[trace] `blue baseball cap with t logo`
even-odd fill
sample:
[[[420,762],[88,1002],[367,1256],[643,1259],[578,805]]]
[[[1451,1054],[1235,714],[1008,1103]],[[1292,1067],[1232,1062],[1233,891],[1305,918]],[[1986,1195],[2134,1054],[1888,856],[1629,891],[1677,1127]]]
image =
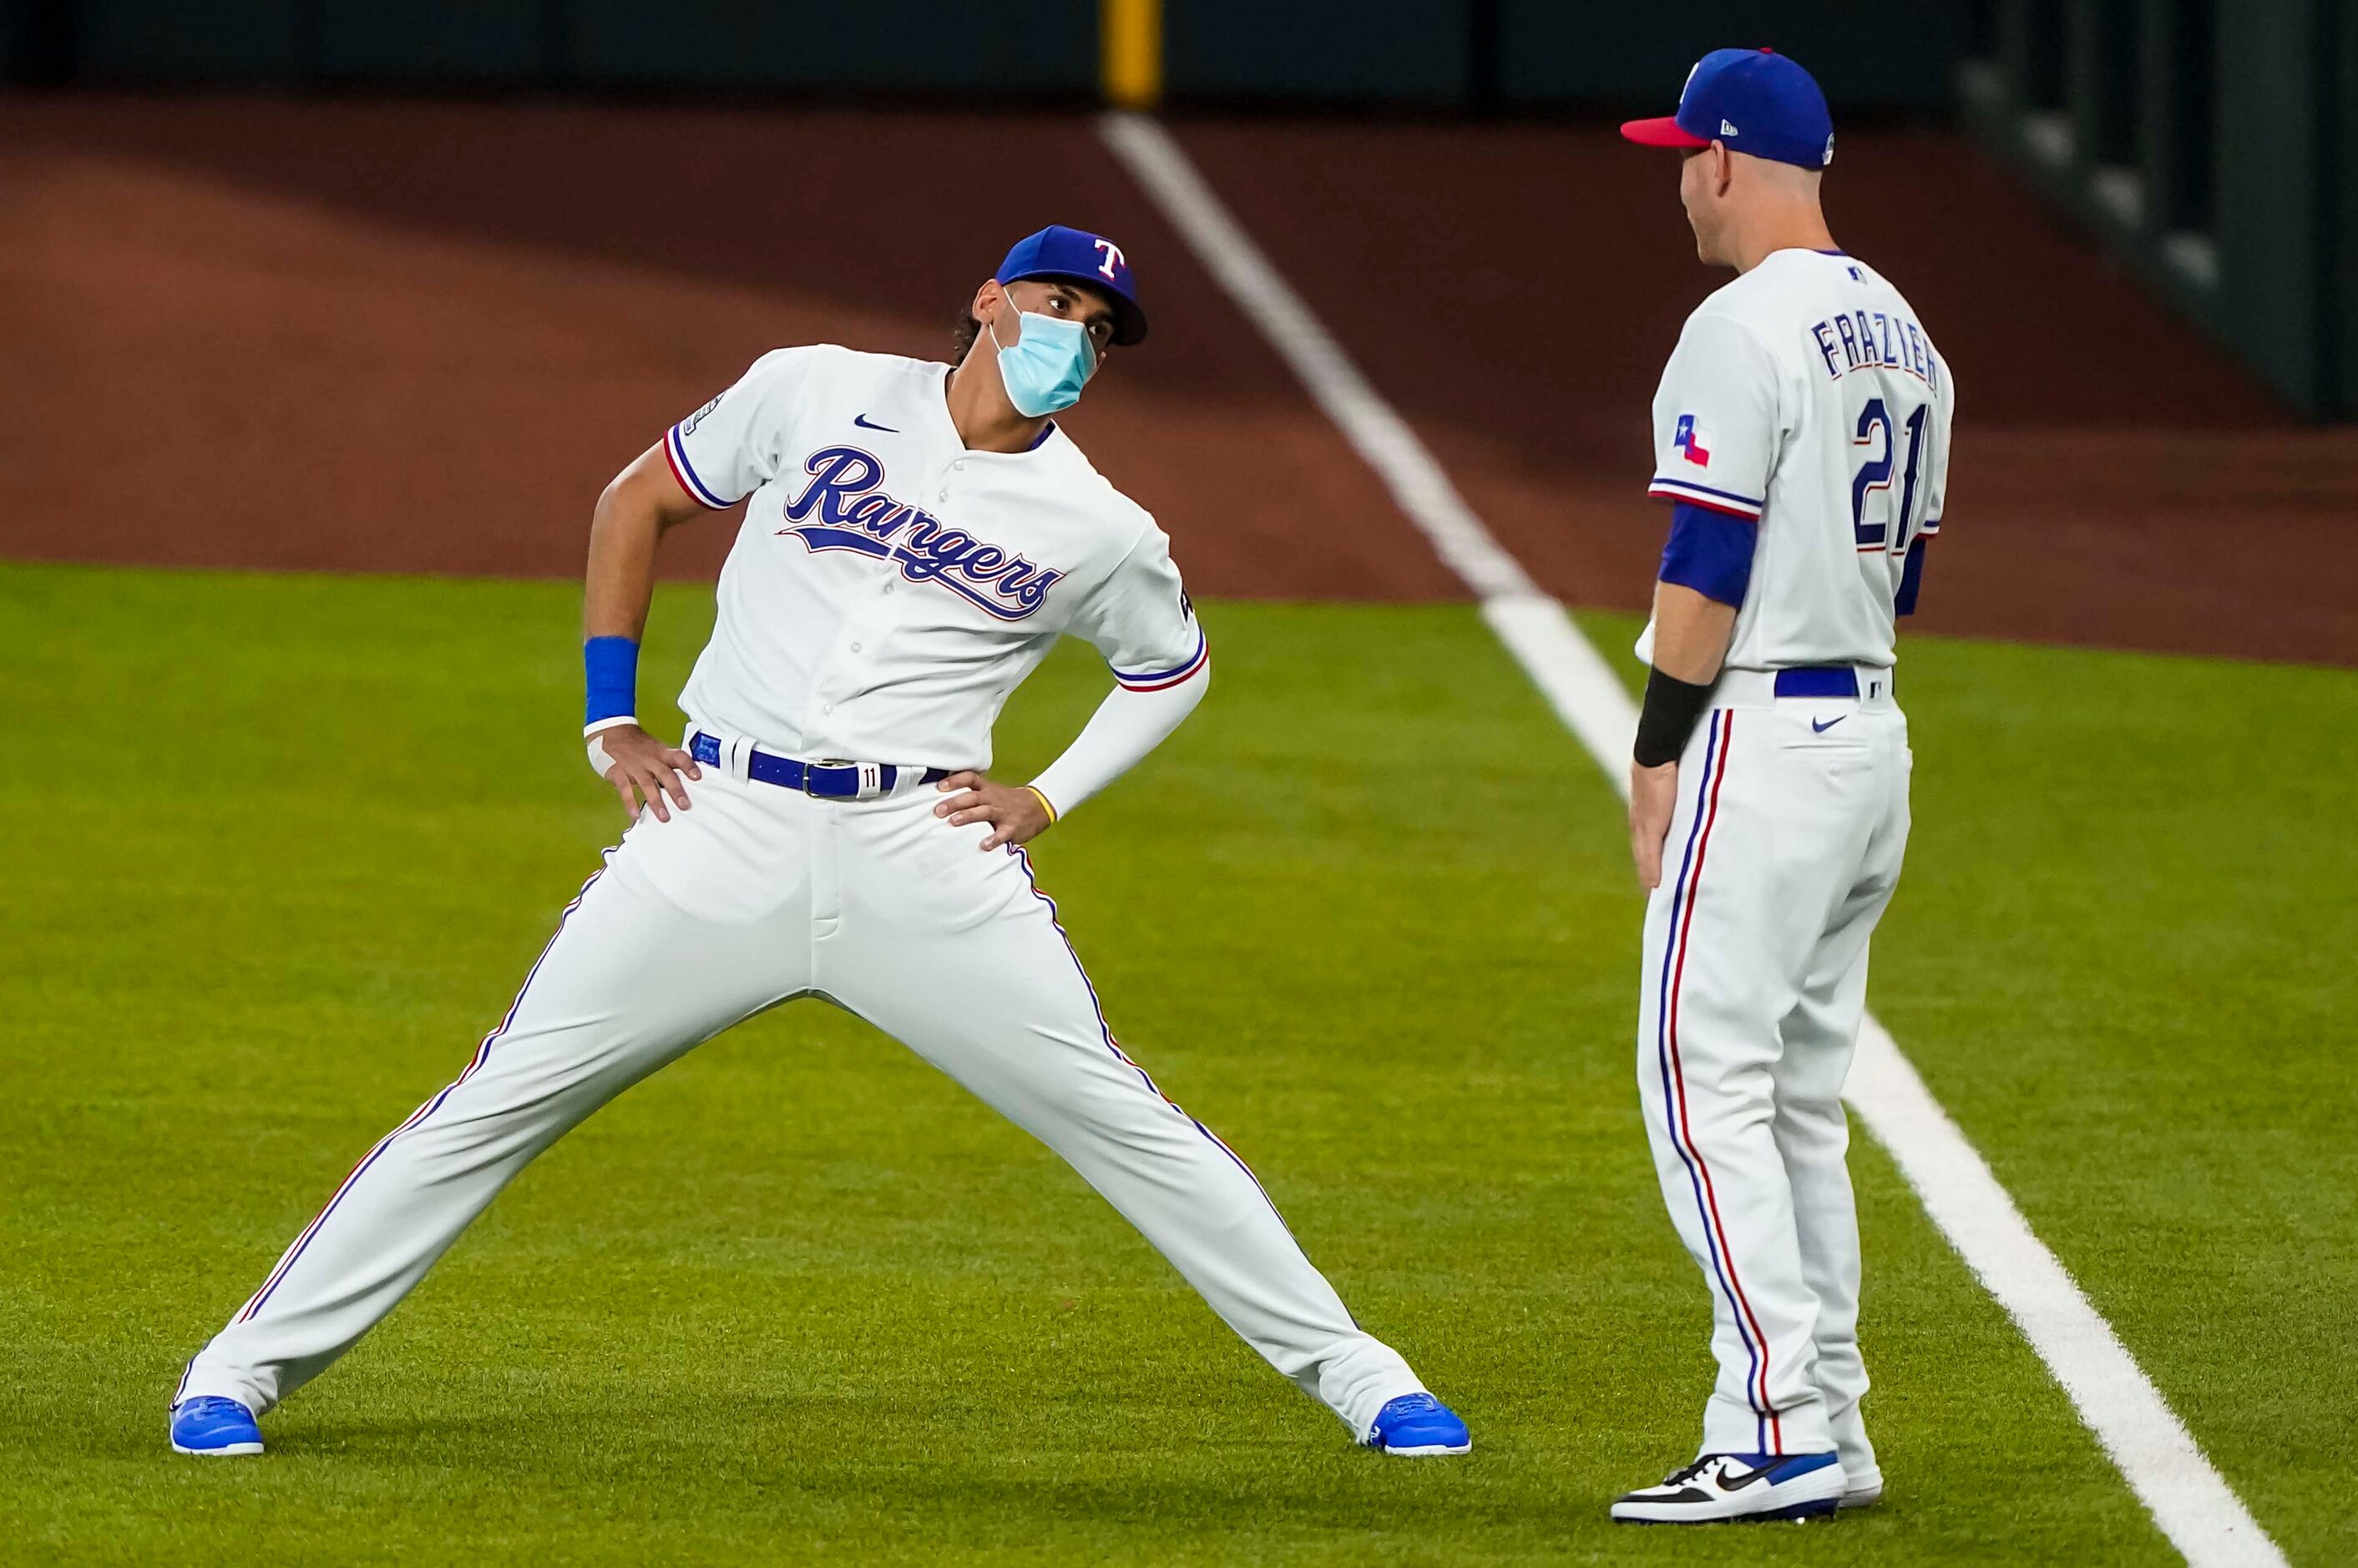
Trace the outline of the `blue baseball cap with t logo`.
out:
[[[1120,247],[1103,236],[1061,225],[1051,225],[1016,243],[993,276],[1002,285],[1026,279],[1053,279],[1088,285],[1109,296],[1114,310],[1113,344],[1126,346],[1141,341],[1148,330],[1147,318],[1136,297],[1129,264]]]
[[[1705,55],[1691,70],[1674,116],[1625,122],[1621,134],[1635,144],[1694,149],[1719,141],[1732,150],[1810,169],[1821,169],[1833,160],[1833,136],[1830,113],[1819,84],[1797,61],[1768,49],[1723,49]]]

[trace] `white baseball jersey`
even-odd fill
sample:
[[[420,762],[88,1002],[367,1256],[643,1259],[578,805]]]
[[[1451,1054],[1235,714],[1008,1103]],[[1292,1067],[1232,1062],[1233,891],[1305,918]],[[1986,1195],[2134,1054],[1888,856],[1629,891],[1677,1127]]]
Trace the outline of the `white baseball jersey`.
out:
[[[1053,425],[1036,448],[1018,454],[966,448],[946,405],[946,365],[825,345],[778,350],[760,357],[735,385],[669,431],[665,447],[681,486],[715,509],[752,497],[719,583],[717,625],[679,700],[692,719],[791,756],[959,768],[989,765],[991,725],[1007,697],[1067,631],[1098,647],[1125,687],[1148,690],[1191,676],[1207,653],[1163,533],[1144,510],[1120,493]]]
[[[1952,377],[1903,296],[1873,268],[1842,253],[1779,250],[1709,297],[1688,319],[1652,403],[1657,462],[1649,494],[1758,521],[1750,585],[1736,621],[1727,667],[1757,670],[1834,663],[1888,667],[1895,662],[1894,604],[1909,545],[1940,528],[1953,414]],[[1651,662],[1651,624],[1638,644],[1639,657]]]

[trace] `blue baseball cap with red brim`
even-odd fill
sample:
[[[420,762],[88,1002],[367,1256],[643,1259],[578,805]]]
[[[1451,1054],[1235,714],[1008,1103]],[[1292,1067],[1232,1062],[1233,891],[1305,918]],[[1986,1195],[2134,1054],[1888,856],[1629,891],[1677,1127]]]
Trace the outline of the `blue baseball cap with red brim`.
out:
[[[1832,162],[1833,136],[1830,113],[1819,84],[1797,61],[1768,49],[1724,49],[1708,53],[1692,69],[1674,116],[1628,121],[1621,127],[1624,138],[1641,145],[1694,149],[1720,141],[1731,150],[1811,169],[1821,169]]]
[[[1002,285],[1026,279],[1054,279],[1090,286],[1109,296],[1114,310],[1113,344],[1126,346],[1141,341],[1148,332],[1147,318],[1136,297],[1128,261],[1120,247],[1102,236],[1062,225],[1051,225],[1016,243],[992,276]]]

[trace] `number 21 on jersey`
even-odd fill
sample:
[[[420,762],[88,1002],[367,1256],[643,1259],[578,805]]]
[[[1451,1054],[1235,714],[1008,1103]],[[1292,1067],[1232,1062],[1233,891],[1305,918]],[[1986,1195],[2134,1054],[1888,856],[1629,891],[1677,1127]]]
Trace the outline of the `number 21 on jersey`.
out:
[[[1919,482],[1931,405],[1918,402],[1897,425],[1884,397],[1876,395],[1866,400],[1856,419],[1854,445],[1862,455],[1851,489],[1855,543],[1859,553],[1882,552],[1902,557],[1920,528],[1923,491]],[[1895,465],[1902,470],[1895,505],[1892,482]]]

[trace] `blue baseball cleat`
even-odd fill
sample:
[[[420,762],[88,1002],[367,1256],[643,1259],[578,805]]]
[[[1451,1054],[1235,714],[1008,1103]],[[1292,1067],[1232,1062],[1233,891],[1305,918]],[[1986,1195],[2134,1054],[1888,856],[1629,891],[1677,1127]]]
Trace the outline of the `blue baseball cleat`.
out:
[[[1394,1397],[1380,1409],[1365,1444],[1396,1456],[1432,1456],[1463,1454],[1471,1450],[1470,1433],[1462,1420],[1428,1392]]]
[[[214,1396],[199,1396],[185,1400],[172,1409],[169,1430],[171,1448],[178,1454],[201,1456],[227,1456],[260,1454],[265,1450],[254,1415],[235,1400]]]

